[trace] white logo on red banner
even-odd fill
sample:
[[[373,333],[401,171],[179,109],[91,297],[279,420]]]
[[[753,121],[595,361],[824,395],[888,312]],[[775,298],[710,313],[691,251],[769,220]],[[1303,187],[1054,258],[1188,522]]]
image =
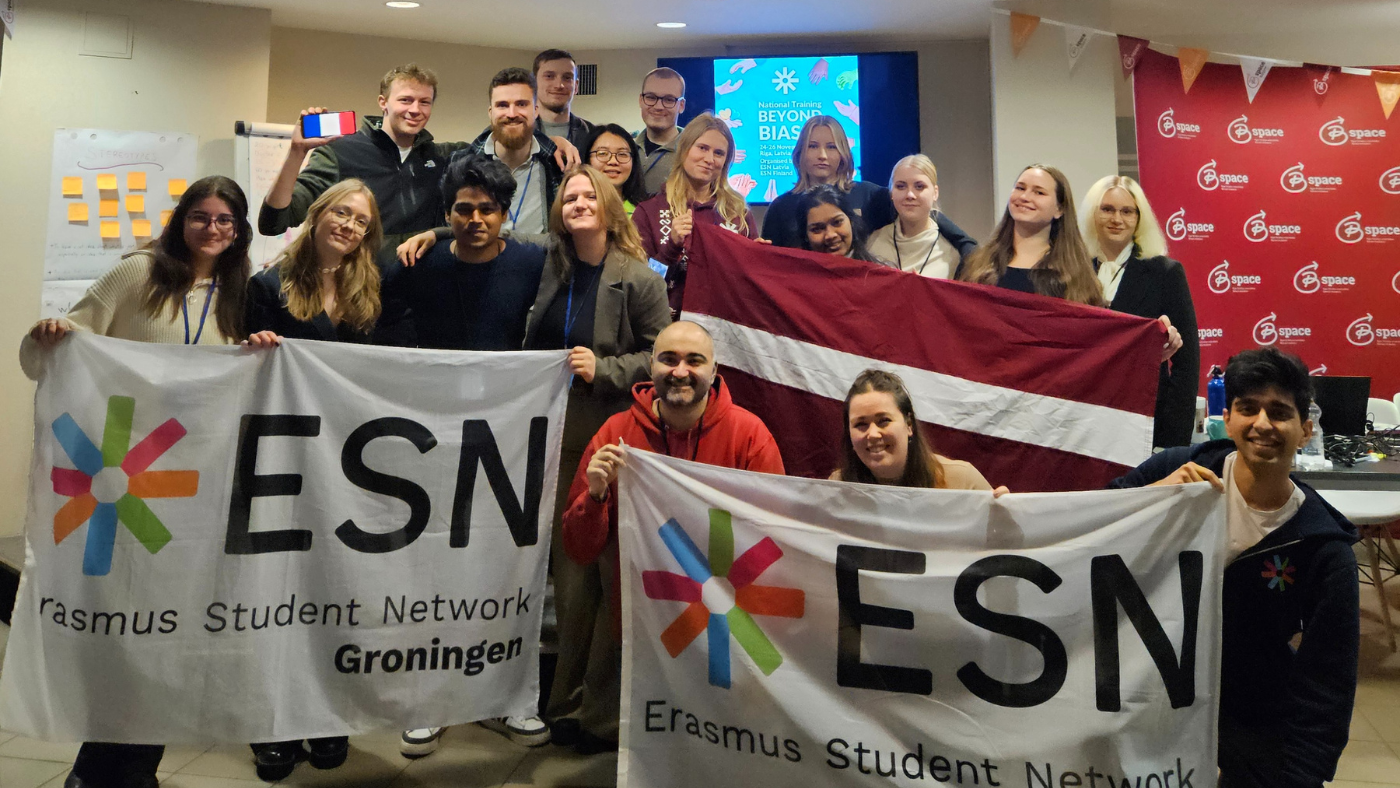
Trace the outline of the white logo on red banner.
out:
[[[1386,137],[1386,129],[1347,129],[1345,125],[1345,119],[1340,116],[1335,119],[1324,123],[1319,129],[1319,138],[1326,144],[1333,146],[1341,146],[1349,143],[1361,145],[1376,144]]]
[[[1305,294],[1310,294],[1322,291],[1332,293],[1343,292],[1355,286],[1356,282],[1355,276],[1340,276],[1322,275],[1318,274],[1319,264],[1315,260],[1299,269],[1295,274],[1293,282],[1296,291]]]
[[[1347,340],[1352,344],[1358,346],[1370,345],[1375,339],[1372,325],[1373,315],[1368,313],[1363,317],[1355,320],[1347,327],[1346,334]]]
[[[1168,108],[1158,117],[1157,126],[1160,135],[1166,138],[1192,139],[1200,133],[1200,125],[1196,124],[1176,121],[1173,108]]]
[[[1227,135],[1231,141],[1241,145],[1256,142],[1263,144],[1271,144],[1280,141],[1284,136],[1284,130],[1280,128],[1272,128],[1250,127],[1247,116],[1243,115],[1228,124],[1227,129]]]
[[[1400,166],[1396,166],[1386,171],[1380,177],[1379,184],[1382,191],[1394,195],[1400,195]]]
[[[1202,346],[1207,346],[1217,344],[1224,336],[1224,328],[1212,327],[1210,328],[1198,328],[1198,338]]]
[[[1205,223],[1187,222],[1184,207],[1168,217],[1165,232],[1169,239],[1175,241],[1190,240],[1198,240],[1208,237],[1215,229],[1213,223]]]
[[[1400,271],[1397,271],[1391,282],[1393,290],[1398,293],[1400,293]]]
[[[1307,327],[1277,326],[1277,313],[1272,312],[1256,323],[1252,332],[1255,342],[1260,345],[1287,344],[1296,344],[1302,342],[1304,338],[1311,336],[1311,329]]]
[[[1320,365],[1316,368],[1309,371],[1309,376],[1321,375],[1325,375],[1327,371],[1327,367],[1325,363]]]
[[[1242,190],[1249,181],[1248,175],[1240,173],[1222,173],[1218,172],[1216,160],[1212,159],[1199,169],[1197,175],[1197,183],[1200,188],[1207,191],[1212,191],[1219,189],[1226,191]]]
[[[1362,214],[1358,211],[1340,220],[1335,229],[1336,237],[1344,243],[1355,244],[1364,241],[1375,243],[1387,243],[1393,241],[1400,236],[1400,226],[1388,225],[1367,225],[1362,223]]]
[[[1285,191],[1295,194],[1310,191],[1317,193],[1323,193],[1334,191],[1343,185],[1343,179],[1339,176],[1309,176],[1304,173],[1304,163],[1301,162],[1284,170],[1280,177],[1280,185]]]
[[[1262,242],[1267,241],[1284,242],[1296,239],[1301,233],[1301,226],[1292,224],[1269,224],[1266,220],[1266,212],[1262,210],[1247,219],[1243,227],[1244,238],[1252,242]]]
[[[1230,275],[1229,270],[1230,263],[1227,259],[1211,270],[1208,277],[1208,287],[1212,293],[1222,294],[1235,290],[1241,292],[1251,292],[1262,283],[1262,277],[1257,275]]]

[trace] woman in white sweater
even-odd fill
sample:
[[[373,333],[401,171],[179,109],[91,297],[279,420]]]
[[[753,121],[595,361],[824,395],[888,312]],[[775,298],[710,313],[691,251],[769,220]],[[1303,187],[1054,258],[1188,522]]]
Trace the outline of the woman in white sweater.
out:
[[[935,209],[939,192],[936,169],[932,161],[922,153],[907,156],[897,162],[891,173],[890,190],[897,216],[893,222],[873,231],[868,240],[868,250],[872,256],[904,271],[932,278],[954,278],[963,258],[977,247],[977,243],[943,214]]]
[[[235,182],[220,175],[195,181],[184,194],[160,236],[145,248],[128,254],[93,284],[65,318],[39,320],[24,341],[20,361],[30,378],[37,378],[48,350],[74,330],[131,340],[177,344],[232,344],[245,335],[242,327],[245,291],[250,274],[248,250],[252,234],[245,195]],[[64,788],[90,788],[109,785],[127,788],[156,788],[156,772],[164,751],[164,745],[87,742],[81,747]]]

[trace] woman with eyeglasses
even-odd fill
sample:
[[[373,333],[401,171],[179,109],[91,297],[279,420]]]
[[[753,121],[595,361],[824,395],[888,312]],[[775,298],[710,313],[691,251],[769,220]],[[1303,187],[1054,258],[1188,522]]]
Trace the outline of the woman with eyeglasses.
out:
[[[1154,420],[1153,446],[1163,448],[1189,445],[1194,427],[1196,393],[1200,368],[1199,336],[1192,298],[1183,265],[1167,256],[1166,237],[1138,182],[1126,176],[1105,176],[1090,188],[1083,202],[1080,217],[1082,233],[1111,310],[1165,320],[1179,332],[1181,348],[1161,364]]]
[[[728,183],[728,170],[734,158],[734,140],[726,121],[706,111],[688,123],[678,140],[676,158],[664,191],[639,205],[633,215],[645,253],[667,267],[665,275],[673,314],[680,313],[684,293],[690,236],[695,225],[701,223],[716,225],[753,239],[758,237],[757,226],[743,196]]]
[[[596,126],[585,140],[582,150],[587,164],[600,171],[617,190],[622,198],[625,215],[630,219],[636,206],[647,199],[640,163],[641,155],[636,142],[622,127],[614,124]]]
[[[605,586],[597,564],[578,566],[563,553],[562,516],[570,487],[589,441],[609,417],[632,406],[632,385],[649,379],[651,347],[657,335],[672,321],[664,280],[647,266],[636,229],[624,212],[620,195],[604,173],[589,165],[568,171],[551,211],[547,258],[537,297],[527,319],[525,348],[535,350],[567,348],[573,374],[564,426],[554,522],[553,571],[558,628],[559,658],[546,715],[557,744],[573,743],[589,752],[616,748],[619,709],[620,647],[610,627],[615,617],[607,612]]]
[[[184,192],[160,236],[141,249],[123,256],[117,264],[94,283],[65,317],[39,320],[21,346],[21,363],[27,375],[37,379],[49,350],[71,332],[80,331],[129,340],[173,344],[222,345],[236,343],[243,334],[243,309],[250,268],[248,251],[252,236],[246,197],[238,184],[224,176],[212,176],[196,181]],[[156,788],[157,770],[164,753],[164,745],[85,742],[80,749],[65,784],[66,788],[90,788],[110,785],[125,788]]]
[[[804,248],[805,218],[798,209],[798,200],[807,190],[823,185],[828,185],[847,195],[852,217],[859,218],[867,229],[883,227],[894,220],[895,214],[889,190],[876,184],[855,180],[854,158],[847,136],[838,119],[825,115],[817,115],[808,119],[801,131],[792,153],[792,160],[799,177],[792,190],[774,199],[765,214],[761,236],[779,247]]]

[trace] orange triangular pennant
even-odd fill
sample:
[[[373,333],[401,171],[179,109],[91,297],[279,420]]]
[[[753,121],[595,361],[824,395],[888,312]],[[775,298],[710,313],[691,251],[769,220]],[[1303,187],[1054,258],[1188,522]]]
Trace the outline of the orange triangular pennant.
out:
[[[1400,97],[1400,72],[1373,70],[1372,75],[1374,79],[1385,117],[1388,120]]]
[[[1013,57],[1018,56],[1036,29],[1040,21],[1040,17],[1017,12],[1010,12],[1010,25],[1013,53]]]
[[[1183,47],[1178,49],[1177,55],[1179,62],[1183,84],[1184,92],[1188,93],[1209,57],[1209,52],[1203,49]]]

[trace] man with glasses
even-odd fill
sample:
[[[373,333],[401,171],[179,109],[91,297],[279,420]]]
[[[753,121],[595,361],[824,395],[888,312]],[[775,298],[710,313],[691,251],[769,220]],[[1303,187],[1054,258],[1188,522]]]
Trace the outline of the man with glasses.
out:
[[[535,129],[548,137],[563,137],[581,151],[585,140],[594,128],[592,123],[572,113],[571,104],[578,91],[576,62],[570,52],[560,49],[548,49],[535,56],[533,71],[537,86],[539,111],[535,123]]]
[[[635,138],[643,153],[643,159],[640,163],[646,191],[649,197],[662,192],[673,165],[676,151],[675,146],[680,133],[677,122],[685,107],[685,83],[683,77],[673,69],[662,67],[653,70],[644,78],[639,104],[645,129],[636,133]]]
[[[311,204],[329,187],[345,179],[358,178],[367,184],[381,211],[385,247],[394,247],[411,235],[435,227],[444,207],[438,201],[438,183],[447,158],[467,144],[462,142],[436,143],[426,128],[435,101],[437,80],[433,72],[411,64],[390,69],[381,82],[379,100],[382,122],[366,117],[357,133],[336,137],[305,138],[297,121],[288,153],[277,179],[265,197],[257,222],[262,235],[278,235],[302,223]],[[302,116],[326,111],[319,106],[303,111]],[[310,152],[310,159],[303,170],[301,166]]]

